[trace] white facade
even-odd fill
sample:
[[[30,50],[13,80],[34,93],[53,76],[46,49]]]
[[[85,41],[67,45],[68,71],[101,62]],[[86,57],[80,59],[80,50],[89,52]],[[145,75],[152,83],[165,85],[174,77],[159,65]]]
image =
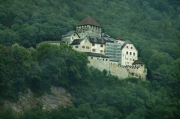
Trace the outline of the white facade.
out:
[[[104,54],[105,45],[103,44],[92,44],[91,48],[91,52],[96,53]]]
[[[122,65],[132,65],[134,61],[138,59],[138,52],[136,48],[135,48],[133,44],[129,43],[128,43],[125,45],[124,46],[122,49],[121,66]]]
[[[73,39],[79,39],[80,38],[78,34],[76,32],[72,31],[69,31],[72,33],[67,33],[67,34],[63,36],[62,41],[67,44],[69,45],[70,44],[75,40]]]
[[[104,54],[105,46],[105,44],[103,44],[91,43],[88,38],[87,36],[86,38],[82,40],[79,44],[73,44],[74,42],[70,45],[74,48],[72,49],[74,49],[78,51],[85,52],[90,52],[95,53]]]

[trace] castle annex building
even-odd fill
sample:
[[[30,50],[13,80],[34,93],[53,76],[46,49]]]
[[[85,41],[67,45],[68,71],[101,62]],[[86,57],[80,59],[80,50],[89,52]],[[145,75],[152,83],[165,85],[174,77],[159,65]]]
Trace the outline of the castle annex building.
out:
[[[63,35],[60,44],[65,43],[72,46],[72,48],[78,51],[87,53],[89,57],[88,58],[90,62],[89,65],[99,69],[102,70],[107,70],[110,74],[118,76],[119,78],[134,77],[138,77],[142,79],[146,79],[147,71],[142,61],[138,60],[138,52],[136,48],[130,41],[123,39],[121,35],[118,35],[115,39],[106,34],[101,32],[101,26],[91,17],[89,16],[83,20],[76,26],[76,30],[72,31],[69,31],[67,34]]]

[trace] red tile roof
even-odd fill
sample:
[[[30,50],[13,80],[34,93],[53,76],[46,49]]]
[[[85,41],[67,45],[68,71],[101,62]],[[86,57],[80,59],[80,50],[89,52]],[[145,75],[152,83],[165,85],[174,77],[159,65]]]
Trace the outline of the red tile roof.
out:
[[[92,25],[100,27],[100,25],[90,16],[87,17],[78,24],[78,26],[81,25]]]

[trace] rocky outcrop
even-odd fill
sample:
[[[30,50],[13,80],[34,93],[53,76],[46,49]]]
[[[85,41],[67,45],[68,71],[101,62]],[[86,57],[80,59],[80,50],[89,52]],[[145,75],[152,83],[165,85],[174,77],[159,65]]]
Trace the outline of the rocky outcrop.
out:
[[[47,94],[47,93],[38,98],[33,96],[33,94],[29,88],[27,92],[28,93],[19,93],[19,101],[17,103],[13,103],[9,101],[4,101],[4,106],[8,108],[12,108],[14,111],[19,112],[23,112],[24,109],[34,108],[38,106],[38,104],[41,104],[43,109],[51,110],[52,109],[58,108],[58,106],[62,106],[65,107],[73,103],[71,101],[72,97],[64,88],[60,87],[56,87],[52,86],[51,89],[51,94]]]

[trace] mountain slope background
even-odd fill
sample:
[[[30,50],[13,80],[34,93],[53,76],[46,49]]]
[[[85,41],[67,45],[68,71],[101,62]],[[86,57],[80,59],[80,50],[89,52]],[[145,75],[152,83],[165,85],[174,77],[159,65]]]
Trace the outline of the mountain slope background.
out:
[[[88,1],[80,0],[0,0],[0,78],[0,114],[2,118],[33,118],[31,119],[46,118],[50,119],[59,118],[100,118],[152,118],[156,119],[159,118],[179,118],[180,103],[179,102],[180,95],[179,91],[180,79],[180,14],[180,4],[179,0],[111,0],[101,0],[97,1],[93,0]],[[108,76],[106,71],[101,72],[96,69],[87,67],[88,60],[86,55],[75,51],[71,48],[67,46],[52,46],[45,44],[32,51],[25,48],[34,47],[39,43],[43,41],[61,40],[61,36],[71,30],[74,30],[76,25],[84,18],[90,15],[102,26],[103,32],[108,34],[115,38],[120,33],[125,40],[129,40],[135,45],[139,52],[139,58],[145,62],[149,72],[146,82],[133,78],[121,80],[114,76]],[[35,94],[35,96],[41,96],[46,92],[50,93],[50,89],[51,85],[57,86],[61,86],[68,90],[75,99],[72,105],[65,109],[61,107],[56,110],[50,111],[43,110],[41,105],[36,108],[25,110],[24,114],[18,114],[9,109],[3,108],[3,99],[14,101],[18,101],[18,92],[25,92],[29,87]],[[162,80],[156,81],[151,71],[160,72]]]
[[[139,57],[154,70],[158,69],[161,64],[167,64],[172,61],[180,57],[180,21],[179,23],[180,6],[179,8],[180,2],[177,0],[157,0],[159,1],[152,0],[148,0],[144,1],[140,0],[125,0],[112,0],[114,1],[101,0],[97,1],[93,0],[88,1],[80,0],[74,0],[76,1],[68,0],[67,1],[61,0],[40,0],[42,1],[34,0],[27,1],[23,0],[2,0],[0,6],[0,43],[7,46],[11,46],[12,44],[17,43],[23,46],[28,48],[31,46],[35,47],[39,42],[53,40],[61,40],[61,36],[71,30],[74,30],[76,25],[84,18],[90,15],[102,26],[104,32],[110,35],[115,38],[119,34],[121,34],[125,40],[129,40],[134,43],[137,48],[139,52]],[[149,62],[149,59],[156,60],[160,63],[153,66],[153,62]],[[159,61],[160,58],[163,58],[163,60]]]

